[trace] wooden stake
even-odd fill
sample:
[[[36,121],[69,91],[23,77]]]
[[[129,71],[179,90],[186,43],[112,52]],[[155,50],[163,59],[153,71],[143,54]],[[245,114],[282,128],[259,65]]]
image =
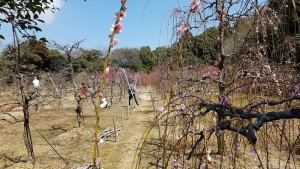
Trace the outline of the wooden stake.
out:
[[[153,108],[154,116],[156,116],[156,111],[155,106],[154,99],[151,92],[150,92],[152,104]]]
[[[160,127],[161,129],[160,124],[160,119],[157,119],[158,130],[159,134],[158,132],[159,136],[159,139],[163,138],[161,136],[161,131]]]
[[[130,100],[130,104],[129,108],[130,112],[129,112],[131,115],[132,111],[132,105],[131,107],[132,103]]]
[[[130,107],[128,105],[127,110],[127,120],[129,120],[129,111]]]
[[[122,107],[121,114],[121,123],[123,129],[123,109]]]
[[[113,117],[113,122],[114,130],[115,138],[115,142],[117,142],[117,132],[115,120],[115,117]]]

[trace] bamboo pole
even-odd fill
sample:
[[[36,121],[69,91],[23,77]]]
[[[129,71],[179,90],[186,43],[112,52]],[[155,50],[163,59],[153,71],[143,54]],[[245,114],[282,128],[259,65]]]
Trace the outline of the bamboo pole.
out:
[[[115,117],[113,117],[113,121],[114,131],[115,138],[115,142],[117,142],[117,131],[116,126]]]
[[[127,120],[129,120],[129,116],[130,106],[128,106],[127,109]]]
[[[121,123],[123,129],[123,111],[124,109],[122,107],[121,114]]]

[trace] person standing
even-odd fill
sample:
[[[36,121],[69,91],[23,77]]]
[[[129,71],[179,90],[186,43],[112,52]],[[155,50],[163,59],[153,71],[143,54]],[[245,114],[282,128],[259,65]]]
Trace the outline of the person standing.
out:
[[[135,95],[136,91],[135,87],[131,84],[129,87],[128,91],[129,97],[129,106],[131,106],[131,102],[130,104],[132,98],[134,98],[134,100],[137,106],[140,105],[138,103]],[[135,105],[134,106],[135,108]]]
[[[90,79],[91,79],[92,83],[91,85],[93,89],[93,93],[94,92],[97,90],[96,85],[97,85],[96,83],[96,79],[93,74]]]
[[[34,80],[32,81],[34,89],[35,90],[39,90],[40,88],[40,80],[38,79],[36,78],[38,77],[34,77]]]

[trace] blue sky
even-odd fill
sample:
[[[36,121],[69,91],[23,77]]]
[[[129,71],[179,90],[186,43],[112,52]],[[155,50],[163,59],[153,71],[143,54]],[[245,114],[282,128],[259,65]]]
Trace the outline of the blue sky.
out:
[[[115,20],[113,15],[120,9],[120,0],[67,0],[53,0],[56,6],[60,7],[60,11],[58,11],[54,14],[50,13],[45,14],[43,17],[46,22],[45,24],[39,24],[43,31],[36,34],[39,38],[44,37],[50,40],[54,40],[60,44],[71,44],[76,41],[87,39],[82,43],[81,47],[91,49],[106,49],[109,42],[108,36],[111,32],[110,29]],[[169,45],[170,39],[172,34],[171,27],[167,24],[173,24],[169,22],[170,11],[178,6],[179,3],[184,3],[180,5],[189,5],[190,1],[177,0],[149,0],[147,4],[147,0],[127,0],[126,6],[127,8],[126,18],[122,22],[124,30],[115,37],[121,41],[115,48],[128,47],[138,47],[149,45],[153,51],[157,46],[165,46]],[[0,32],[6,37],[6,40],[0,40],[0,49],[12,41],[12,35],[10,27],[2,24]]]

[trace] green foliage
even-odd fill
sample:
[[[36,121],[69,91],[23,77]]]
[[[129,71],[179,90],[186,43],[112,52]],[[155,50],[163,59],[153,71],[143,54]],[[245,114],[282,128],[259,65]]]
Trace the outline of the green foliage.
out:
[[[35,65],[35,67],[37,67],[43,64],[43,61],[41,57],[37,54],[30,52],[24,51],[26,52],[21,53],[21,63],[22,67],[23,67],[30,64]]]
[[[275,11],[276,13],[275,23],[266,25],[266,40],[268,47],[268,56],[270,61],[283,64],[287,61],[296,61],[299,65],[300,61],[300,43],[298,39],[300,31],[299,32],[300,26],[300,0],[280,0],[276,1],[271,1],[269,2],[265,12],[273,18]],[[263,37],[263,36],[260,31],[259,36],[261,42]],[[292,52],[293,48],[295,49],[294,53]]]
[[[75,59],[72,64],[73,64],[74,68],[75,67],[77,68],[73,70],[76,72],[80,72],[88,68],[86,67],[89,67],[89,62],[85,59],[87,58],[80,57],[76,59]]]
[[[75,72],[79,72],[83,71],[80,63],[74,62],[73,64],[72,62],[73,71]]]
[[[87,61],[91,62],[98,61],[101,57],[102,59],[103,55],[101,51],[93,49],[91,50],[85,50],[81,48],[80,51],[82,52],[82,56],[80,56],[86,58]]]
[[[47,69],[52,70],[56,70],[60,69],[66,65],[64,60],[65,60],[62,56],[58,51],[49,50],[47,47],[45,42],[36,40],[37,39],[31,38],[26,41],[20,44],[20,66],[22,72],[25,73],[34,71],[39,70],[43,70]],[[13,67],[15,67],[15,57],[14,53],[17,52],[15,47],[11,46],[12,45],[7,45],[2,52],[2,57],[8,60],[12,60],[14,65]]]
[[[299,33],[299,29],[300,20],[299,22],[300,14],[300,0],[278,0],[274,1],[274,0],[269,2],[268,6],[277,12],[280,16],[279,16],[282,21],[282,25],[284,25],[284,32],[288,33],[289,34],[294,34]]]
[[[182,52],[180,59],[180,66],[184,67],[187,66],[194,66],[198,64],[199,64],[200,60],[201,59],[196,56],[197,52],[194,52],[198,50],[196,47],[195,38],[190,32],[186,32],[181,38],[180,41],[183,41],[183,44],[181,52]],[[176,51],[172,52],[173,53],[179,51],[179,46],[177,46],[173,48],[171,49]],[[175,55],[177,55],[176,53]]]
[[[211,63],[216,60],[216,56],[218,55],[216,48],[217,50],[217,42],[216,38],[217,36],[218,30],[216,27],[213,27],[206,29],[204,32],[199,35],[197,35],[194,37],[195,47],[193,52],[195,56],[196,56],[201,60],[205,62],[211,62]]]
[[[174,63],[173,63],[175,59],[174,58],[177,54],[176,55],[178,48],[178,47],[174,45],[174,46],[168,48],[164,47],[160,47],[156,48],[157,49],[153,51],[156,56],[157,59],[159,63],[157,64],[159,65],[163,65],[161,66],[176,64]]]
[[[168,61],[167,57],[168,53],[168,48],[166,47],[157,47],[153,52],[155,56],[156,60],[156,64],[159,64],[166,63],[167,59]]]
[[[21,65],[21,71],[27,72],[26,71],[42,70],[46,68],[49,57],[49,50],[47,47],[45,42],[36,40],[35,38],[31,38],[21,44],[21,59],[20,57]]]
[[[35,71],[58,71],[67,67],[68,62],[65,55],[61,54],[58,50],[49,50],[45,42],[43,41],[39,41],[33,38],[31,38],[24,42],[20,46],[21,56],[20,60],[21,70],[24,73]],[[79,49],[77,58],[73,60],[73,67],[75,72],[88,71],[97,71],[102,70],[104,60],[103,55],[101,51],[92,49],[92,50]],[[15,61],[14,54],[16,50],[13,46],[7,45],[3,50],[1,54],[3,60],[2,64],[9,66],[12,64],[14,65],[11,67],[15,67]],[[14,68],[11,69],[14,70]]]
[[[151,71],[155,64],[155,60],[156,61],[154,53],[152,52],[150,47],[148,46],[144,46],[140,48],[140,57],[143,69],[143,71],[147,73],[151,72]]]
[[[67,65],[67,61],[65,57],[63,57],[63,55],[57,50],[49,50],[49,56],[46,63],[45,67],[46,67],[51,71],[58,71],[66,67]]]
[[[183,59],[182,57],[181,66],[185,67],[183,66],[194,66],[198,65],[201,61],[200,58],[199,58],[192,53],[193,52],[186,50],[181,51],[183,52],[183,57],[184,55]]]
[[[0,77],[5,77],[9,76],[12,77],[14,73],[15,68],[14,51],[15,50],[13,46],[9,45],[6,45],[1,53],[0,58]]]
[[[139,49],[135,48],[120,48],[122,49],[117,49],[112,52],[111,55],[111,65],[114,67],[118,67],[127,68],[131,69],[135,71],[143,71],[143,66],[142,62],[140,58],[140,53]]]
[[[81,53],[81,54],[78,58],[74,59],[73,63],[73,68],[75,72],[79,72],[84,70],[91,71],[98,71],[102,69],[103,68],[104,60],[103,55],[101,51],[92,49],[93,50],[86,50],[81,48],[80,50],[79,48],[79,53]]]
[[[8,46],[5,46],[1,54],[1,57],[5,57],[3,58],[14,60],[14,53],[16,49],[11,45],[6,45]]]
[[[25,0],[1,0],[0,3],[0,15],[1,13],[0,22],[3,23],[8,23],[12,25],[17,28],[18,31],[24,36],[28,36],[27,30],[40,31],[42,30],[37,26],[38,22],[45,22],[39,18],[40,14],[45,12],[45,10],[51,10],[53,11],[57,9],[50,5],[54,1],[52,0],[29,0],[31,1]],[[4,35],[0,35],[0,39],[4,39]]]
[[[14,67],[15,63],[14,60],[9,59],[4,57],[0,57],[0,77],[5,77],[12,76],[14,72]]]

